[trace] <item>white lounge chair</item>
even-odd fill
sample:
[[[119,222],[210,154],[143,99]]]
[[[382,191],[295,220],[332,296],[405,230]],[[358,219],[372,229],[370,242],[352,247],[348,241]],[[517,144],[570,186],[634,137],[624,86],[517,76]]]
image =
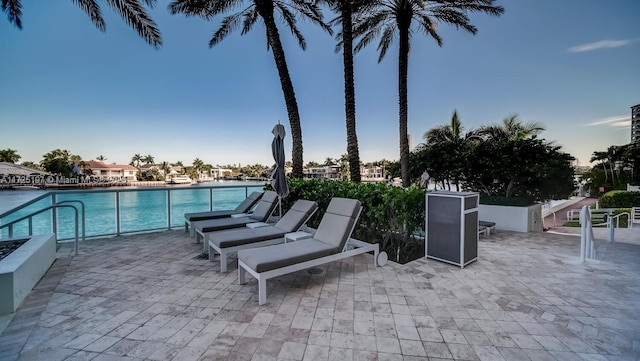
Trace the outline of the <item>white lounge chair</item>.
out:
[[[192,226],[195,230],[195,239],[197,244],[200,239],[204,240],[206,234],[210,232],[243,227],[250,223],[262,223],[267,222],[269,218],[275,209],[278,203],[278,197],[276,193],[272,191],[266,191],[263,195],[252,213],[248,215],[244,215],[240,217],[232,217],[199,221],[192,222]],[[207,245],[204,241],[204,251],[207,251]]]
[[[253,192],[235,208],[232,210],[221,210],[204,212],[184,213],[185,221],[185,232],[189,231],[191,227],[191,236],[194,236],[194,232],[193,227],[190,226],[192,222],[199,221],[231,217],[233,215],[248,213],[255,204],[259,201],[263,194],[263,192]]]
[[[238,277],[240,285],[245,283],[245,271],[257,279],[259,292],[259,305],[266,304],[266,281],[271,278],[350,257],[367,252],[374,251],[374,263],[377,267],[386,263],[386,259],[378,260],[380,245],[349,239],[358,219],[362,208],[360,201],[352,199],[340,198],[333,198],[330,203],[316,231],[311,238],[288,243],[269,246],[253,249],[239,250],[238,255]]]
[[[227,257],[230,253],[234,253],[242,249],[252,248],[283,243],[285,234],[296,232],[308,221],[318,208],[317,202],[305,200],[298,200],[294,204],[275,225],[270,225],[257,228],[242,228],[212,232],[207,234],[205,241],[209,247],[209,259],[213,260],[215,253],[220,254],[220,272],[227,272]]]

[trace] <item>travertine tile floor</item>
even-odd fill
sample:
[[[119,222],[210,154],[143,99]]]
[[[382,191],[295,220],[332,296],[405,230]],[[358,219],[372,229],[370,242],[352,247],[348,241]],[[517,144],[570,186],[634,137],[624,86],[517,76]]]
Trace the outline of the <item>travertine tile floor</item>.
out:
[[[196,257],[202,249],[180,230],[87,241],[81,245],[80,256],[71,257],[71,244],[60,249],[58,260],[28,297],[0,338],[0,360],[434,360],[640,360],[640,244],[601,242],[598,261],[579,263],[579,237],[547,233],[535,234],[500,232],[481,238],[478,261],[463,269],[431,260],[421,259],[402,266],[391,262],[381,269],[374,266],[371,254],[322,266],[322,272],[303,271],[269,281],[268,305],[258,306],[256,281],[238,286],[236,271],[220,275],[217,263]]]

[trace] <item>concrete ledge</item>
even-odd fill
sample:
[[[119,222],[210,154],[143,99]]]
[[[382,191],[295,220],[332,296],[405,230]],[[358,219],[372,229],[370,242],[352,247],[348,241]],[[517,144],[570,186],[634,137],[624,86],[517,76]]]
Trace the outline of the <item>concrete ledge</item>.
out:
[[[503,230],[519,232],[543,232],[543,226],[541,212],[541,204],[535,204],[528,207],[505,206],[493,205],[487,205],[479,204],[479,220],[484,221],[496,222],[496,230]]]
[[[34,235],[25,243],[0,262],[0,315],[4,315],[15,312],[25,298],[50,267],[56,258],[56,242],[54,234]]]

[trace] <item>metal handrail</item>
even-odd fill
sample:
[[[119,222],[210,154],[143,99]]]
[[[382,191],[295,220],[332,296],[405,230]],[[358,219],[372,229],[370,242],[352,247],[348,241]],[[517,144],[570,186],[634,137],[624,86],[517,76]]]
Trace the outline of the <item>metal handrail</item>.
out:
[[[85,207],[86,209],[84,202],[83,202],[79,200],[63,200],[58,202],[55,204],[72,203],[79,203],[81,206],[81,212],[82,232],[82,241],[84,242],[86,239],[86,228]]]
[[[0,225],[0,229],[4,228],[8,228],[9,238],[13,238],[13,225],[26,219],[29,219],[29,224],[30,236],[32,232],[32,226],[33,216],[37,215],[46,211],[59,208],[71,208],[74,210],[75,218],[75,255],[78,255],[79,225],[78,214],[78,210],[75,206],[67,204],[60,204],[58,203],[44,208],[22,217],[5,224]],[[57,238],[55,234],[53,235]]]
[[[173,229],[180,226],[172,226],[171,223],[176,216],[171,214],[172,206],[174,200],[172,192],[188,190],[194,187],[168,187],[164,188],[152,187],[141,187],[139,188],[97,189],[65,190],[50,191],[8,211],[0,214],[0,220],[3,218],[22,210],[31,205],[50,196],[52,204],[67,202],[82,202],[77,200],[65,200],[57,202],[56,197],[59,195],[68,195],[73,193],[90,194],[113,194],[115,198],[114,202],[115,222],[114,228],[115,232],[111,229],[99,234],[92,234],[91,237],[100,237],[116,235],[120,235],[124,233],[132,233],[152,231],[163,229]],[[150,191],[159,191],[166,192],[166,222],[164,227],[143,228],[123,231],[121,214],[122,208],[120,197],[123,193],[138,192],[147,192]],[[257,183],[256,184],[213,186],[202,186],[195,188],[204,191],[208,191],[208,207],[211,212],[214,208],[214,191],[219,191],[227,189],[240,189],[244,188],[245,198],[249,192],[249,188],[263,187],[263,184]],[[56,236],[58,231],[56,225],[59,218],[55,209],[52,213],[51,225]],[[82,208],[83,218],[83,240],[86,239],[85,220],[85,206],[84,203]],[[29,233],[33,230],[30,224]],[[66,238],[60,237],[60,241]]]
[[[625,215],[627,215],[627,228],[632,228],[631,216],[630,213],[626,212],[621,212],[621,213],[614,215],[611,216],[611,218],[616,220],[616,228],[620,228],[619,225],[619,220],[620,216]]]

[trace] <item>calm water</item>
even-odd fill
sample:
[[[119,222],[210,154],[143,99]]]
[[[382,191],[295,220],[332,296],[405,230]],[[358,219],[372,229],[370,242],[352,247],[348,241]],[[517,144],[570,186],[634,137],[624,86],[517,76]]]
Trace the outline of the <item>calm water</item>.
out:
[[[246,196],[247,192],[261,191],[265,183],[261,182],[213,182],[190,186],[175,186],[147,188],[143,191],[134,188],[116,187],[99,192],[92,192],[85,190],[67,190],[59,192],[56,197],[57,202],[68,200],[79,200],[85,204],[86,237],[117,234],[116,191],[127,190],[119,193],[120,232],[123,233],[167,228],[169,218],[171,227],[180,227],[184,225],[184,213],[206,211],[210,210],[210,198],[213,197],[213,210],[234,209]],[[0,215],[18,206],[47,193],[41,190],[0,190]],[[60,207],[57,211],[58,217],[58,239],[66,239],[73,238],[75,221],[74,210]],[[52,197],[45,198],[19,211],[0,218],[1,225],[44,208],[52,204]],[[33,217],[33,234],[52,232],[52,214],[50,210]],[[29,234],[27,219],[14,226],[14,237]],[[8,229],[0,230],[0,238],[8,238]],[[237,188],[219,188],[226,186],[241,186]],[[68,204],[80,207],[78,202]]]

